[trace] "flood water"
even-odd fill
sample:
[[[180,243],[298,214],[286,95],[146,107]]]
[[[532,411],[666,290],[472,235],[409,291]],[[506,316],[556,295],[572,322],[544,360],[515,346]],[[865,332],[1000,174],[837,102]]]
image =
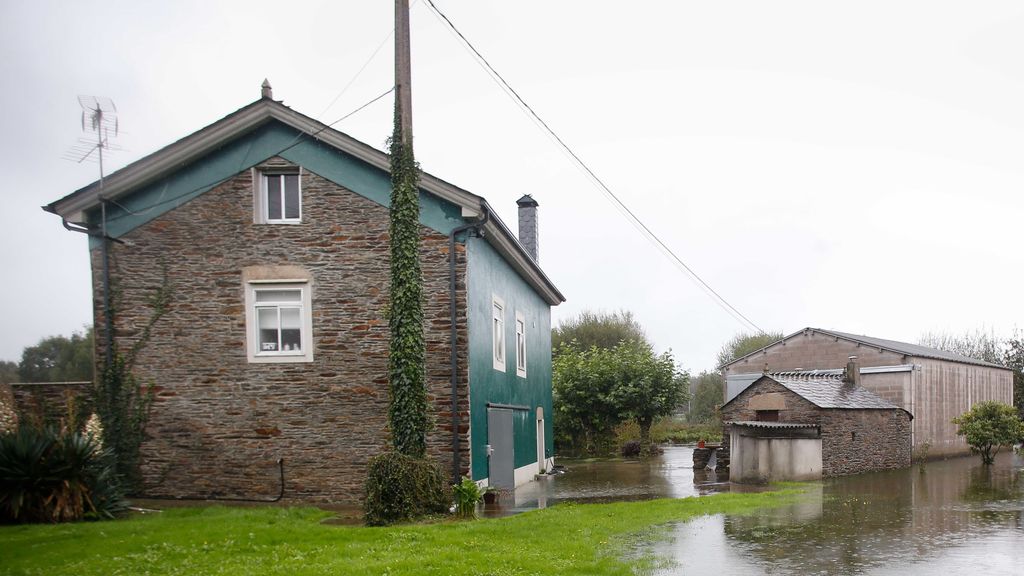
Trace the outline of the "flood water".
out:
[[[660,537],[636,550],[637,554],[653,554],[665,563],[656,576],[724,574],[743,576],[778,575],[934,575],[1024,575],[1024,457],[1003,452],[992,467],[982,466],[977,456],[927,463],[925,467],[844,477],[811,484],[807,493],[790,505],[739,516],[715,515],[666,526]],[[714,473],[692,470],[692,450],[687,447],[668,447],[663,455],[644,461],[616,460],[558,460],[567,473],[523,486],[484,510],[484,515],[499,516],[566,502],[598,502],[706,495],[715,492],[760,490],[764,488],[732,484]]]
[[[562,502],[590,503],[661,498],[679,498],[703,495],[721,491],[758,489],[730,485],[726,476],[721,479],[712,471],[693,471],[692,466],[692,448],[683,446],[665,447],[663,454],[646,460],[604,459],[584,460],[560,459],[556,462],[565,469],[564,473],[521,486],[512,494],[505,495],[498,504],[485,506],[482,515],[490,517],[501,516],[549,506]]]
[[[769,575],[850,574],[911,576],[940,574],[1023,575],[1024,563],[1024,460],[1016,454],[1002,454],[991,468],[981,465],[979,456],[927,463],[923,471],[916,466],[905,470],[860,475],[824,481],[793,505],[760,511],[746,516],[713,515],[668,527],[669,537],[644,550],[670,562],[658,575],[726,573],[733,575]]]

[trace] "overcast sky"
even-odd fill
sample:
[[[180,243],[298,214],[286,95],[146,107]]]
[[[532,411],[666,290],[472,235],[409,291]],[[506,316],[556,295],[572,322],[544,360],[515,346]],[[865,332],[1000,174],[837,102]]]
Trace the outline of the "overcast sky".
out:
[[[1005,337],[1024,324],[1024,6],[1017,2],[732,2],[472,1],[434,0],[495,67],[637,215],[720,294],[764,330],[792,331],[813,326],[913,342],[924,332],[983,330]],[[379,0],[307,2],[54,2],[0,2],[0,64],[5,200],[2,252],[0,359],[18,360],[23,348],[50,334],[69,334],[91,321],[87,241],[38,208],[97,179],[97,164],[61,159],[81,135],[78,95],[110,96],[117,104],[121,131],[109,168],[121,167],[256,100],[264,76],[272,81],[275,98],[303,113],[330,123],[382,93],[393,84],[393,4]],[[555,321],[586,309],[633,310],[659,350],[671,348],[685,369],[710,369],[721,344],[743,328],[647,241],[500,89],[421,0],[412,6],[413,108],[417,157],[424,170],[487,198],[514,231],[516,198],[529,192],[540,202],[541,265],[569,300],[553,312]],[[391,131],[390,96],[334,127],[380,149]]]

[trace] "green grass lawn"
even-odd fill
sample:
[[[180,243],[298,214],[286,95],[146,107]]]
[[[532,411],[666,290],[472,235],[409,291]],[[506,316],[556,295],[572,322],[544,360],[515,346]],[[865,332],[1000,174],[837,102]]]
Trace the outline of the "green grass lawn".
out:
[[[584,575],[631,574],[631,567],[651,565],[652,558],[622,558],[631,545],[662,524],[705,514],[736,513],[790,502],[800,490],[789,489],[775,492],[719,495],[696,498],[606,504],[562,505],[499,519],[372,528],[320,524],[330,513],[314,508],[179,508],[117,521],[56,525],[0,526],[0,574],[35,575],[260,575],[269,574],[296,575],[402,575],[443,574],[476,575],[572,574]]]

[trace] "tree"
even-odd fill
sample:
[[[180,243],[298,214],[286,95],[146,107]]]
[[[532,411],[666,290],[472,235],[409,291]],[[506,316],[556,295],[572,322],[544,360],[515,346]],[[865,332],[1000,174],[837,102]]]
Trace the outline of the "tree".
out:
[[[93,330],[90,325],[84,332],[74,332],[71,337],[53,336],[45,338],[35,345],[24,348],[18,371],[20,382],[31,382],[92,381],[94,372],[93,357]]]
[[[1005,342],[1004,360],[1003,364],[1013,371],[1013,401],[1018,411],[1019,417],[1024,418],[1024,337],[1019,333],[1015,333],[1014,337]]]
[[[0,361],[0,384],[8,384],[18,382],[20,379],[18,375],[18,363],[11,361]]]
[[[966,332],[960,335],[940,333],[926,333],[919,338],[918,344],[958,354],[963,356],[996,364],[1003,365],[1005,360],[1003,350],[1003,342],[998,338],[981,330]]]
[[[693,423],[708,423],[715,419],[717,406],[723,403],[724,380],[718,372],[702,372],[692,383],[689,415],[688,420]]]
[[[624,341],[614,349],[617,364],[616,383],[612,388],[610,399],[618,408],[621,417],[634,421],[640,428],[641,455],[649,454],[651,426],[656,418],[670,415],[686,397],[689,380],[688,374],[678,371],[670,351],[656,356],[648,345],[635,341]]]
[[[575,446],[586,452],[595,452],[602,449],[610,438],[614,427],[626,420],[634,420],[641,429],[641,440],[649,448],[650,428],[655,418],[669,414],[686,396],[687,378],[677,370],[670,351],[656,356],[649,345],[634,340],[622,342],[612,348],[600,348],[596,346],[583,350],[576,346],[565,346],[553,362],[554,413],[560,432],[569,436]]]
[[[720,367],[746,355],[756,351],[780,340],[785,336],[780,332],[764,332],[759,334],[739,333],[723,345],[717,356],[717,366]]]
[[[634,341],[649,344],[643,329],[630,311],[623,310],[618,312],[583,311],[579,315],[562,321],[559,326],[552,330],[552,343],[553,353],[557,356],[561,347],[571,345],[580,350],[587,350],[595,346],[602,349],[610,349],[624,341]]]
[[[952,420],[958,427],[957,434],[964,437],[972,449],[980,453],[984,464],[992,464],[1001,446],[1009,446],[1024,440],[1024,422],[1019,417],[1014,407],[995,401],[986,401],[975,404],[970,410]]]

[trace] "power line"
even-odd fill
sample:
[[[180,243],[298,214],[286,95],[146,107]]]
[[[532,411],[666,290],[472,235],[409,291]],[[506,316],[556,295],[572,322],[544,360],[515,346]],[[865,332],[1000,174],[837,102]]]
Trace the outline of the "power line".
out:
[[[535,111],[457,28],[452,22],[436,5],[433,0],[425,0],[429,6],[458,37],[472,53],[485,70],[520,107],[537,124],[567,153],[584,172],[605,194],[638,230],[675,264],[683,269],[724,310],[742,323],[753,328],[759,333],[765,333],[762,329],[738,310],[708,284],[647,226],[596,174]]]

